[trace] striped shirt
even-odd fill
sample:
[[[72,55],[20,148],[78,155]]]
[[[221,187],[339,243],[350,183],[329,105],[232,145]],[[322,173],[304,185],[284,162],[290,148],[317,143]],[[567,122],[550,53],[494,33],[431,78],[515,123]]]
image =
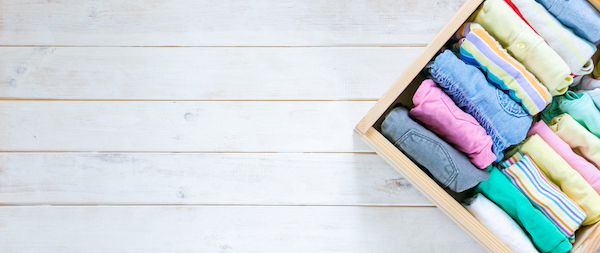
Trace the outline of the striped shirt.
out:
[[[530,201],[544,212],[564,234],[568,236],[571,241],[574,241],[575,232],[580,226],[586,217],[586,213],[574,201],[570,199],[554,185],[548,181],[528,155],[523,155],[519,150],[516,154],[500,164],[504,168],[502,171],[513,183]]]
[[[488,81],[497,87],[505,91],[508,91],[508,95],[514,100],[521,104],[526,111],[531,115],[535,115],[544,109],[552,100],[552,96],[545,86],[540,83],[533,74],[528,71],[521,63],[508,54],[490,34],[485,31],[485,29],[476,23],[466,23],[461,30],[465,38],[460,47],[460,58],[468,64],[481,68],[486,74]]]

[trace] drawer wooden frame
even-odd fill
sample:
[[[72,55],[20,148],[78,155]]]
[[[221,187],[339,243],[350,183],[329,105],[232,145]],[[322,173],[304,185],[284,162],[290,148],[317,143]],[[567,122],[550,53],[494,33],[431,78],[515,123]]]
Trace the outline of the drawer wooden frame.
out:
[[[462,196],[444,190],[380,133],[381,117],[398,104],[402,104],[408,106],[412,105],[412,97],[416,89],[424,78],[422,70],[425,66],[436,54],[440,49],[481,4],[484,0],[468,0],[458,11],[450,21],[435,37],[420,55],[400,77],[396,80],[392,86],[378,101],[362,120],[358,124],[353,132],[373,149],[388,163],[441,210],[489,252],[513,252],[496,237],[458,202]],[[600,222],[590,226],[580,228],[576,235],[576,241],[571,252],[576,253],[594,253],[600,246]],[[600,12],[599,0],[589,0]]]

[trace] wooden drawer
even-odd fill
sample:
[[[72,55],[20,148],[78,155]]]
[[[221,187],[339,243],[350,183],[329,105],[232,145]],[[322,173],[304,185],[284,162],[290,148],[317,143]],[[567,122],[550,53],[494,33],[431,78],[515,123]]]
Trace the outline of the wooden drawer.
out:
[[[404,105],[408,108],[412,107],[412,97],[420,84],[425,78],[421,71],[425,66],[436,54],[440,49],[479,6],[484,0],[469,0],[455,15],[403,74],[399,77],[388,91],[379,100],[355,128],[355,134],[372,148],[395,169],[450,218],[471,236],[489,252],[513,252],[496,237],[460,204],[464,197],[463,195],[450,192],[443,189],[390,142],[380,133],[383,116],[398,104]],[[578,230],[572,252],[581,253],[594,253],[600,246],[600,222],[590,226],[583,227]],[[600,10],[597,0],[589,0]],[[599,51],[595,57],[599,57]]]

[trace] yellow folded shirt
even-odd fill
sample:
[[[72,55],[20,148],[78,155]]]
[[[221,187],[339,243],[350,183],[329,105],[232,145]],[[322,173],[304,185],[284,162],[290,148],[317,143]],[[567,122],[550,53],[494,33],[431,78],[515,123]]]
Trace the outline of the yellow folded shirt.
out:
[[[524,154],[528,154],[534,162],[545,175],[551,181],[562,190],[565,194],[582,208],[588,215],[581,225],[590,225],[600,220],[600,197],[584,178],[576,171],[537,134],[535,134],[520,144],[515,147]]]
[[[499,43],[543,83],[553,96],[564,94],[573,80],[570,69],[564,60],[530,27],[522,20],[504,0],[486,0],[477,12],[474,21],[480,24],[490,34],[497,39]]]
[[[554,117],[548,124],[550,129],[554,132],[573,149],[574,152],[588,160],[598,168],[600,168],[600,139],[590,132],[584,127],[576,121],[567,113]]]

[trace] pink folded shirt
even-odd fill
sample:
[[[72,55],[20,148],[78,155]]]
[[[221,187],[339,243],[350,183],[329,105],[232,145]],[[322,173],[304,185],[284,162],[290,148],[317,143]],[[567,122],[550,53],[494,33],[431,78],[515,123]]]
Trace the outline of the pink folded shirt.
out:
[[[497,159],[492,150],[492,142],[491,137],[487,135],[485,129],[470,115],[461,110],[445,92],[431,79],[427,79],[422,82],[413,97],[414,108],[410,109],[410,115],[416,119],[424,123],[427,128],[434,132],[461,151],[467,154],[471,162],[481,169],[485,168]]]
[[[527,134],[528,137],[537,134],[557,153],[574,169],[587,181],[598,194],[600,194],[600,171],[592,164],[582,157],[573,152],[569,145],[565,142],[548,127],[542,120],[533,125]]]

